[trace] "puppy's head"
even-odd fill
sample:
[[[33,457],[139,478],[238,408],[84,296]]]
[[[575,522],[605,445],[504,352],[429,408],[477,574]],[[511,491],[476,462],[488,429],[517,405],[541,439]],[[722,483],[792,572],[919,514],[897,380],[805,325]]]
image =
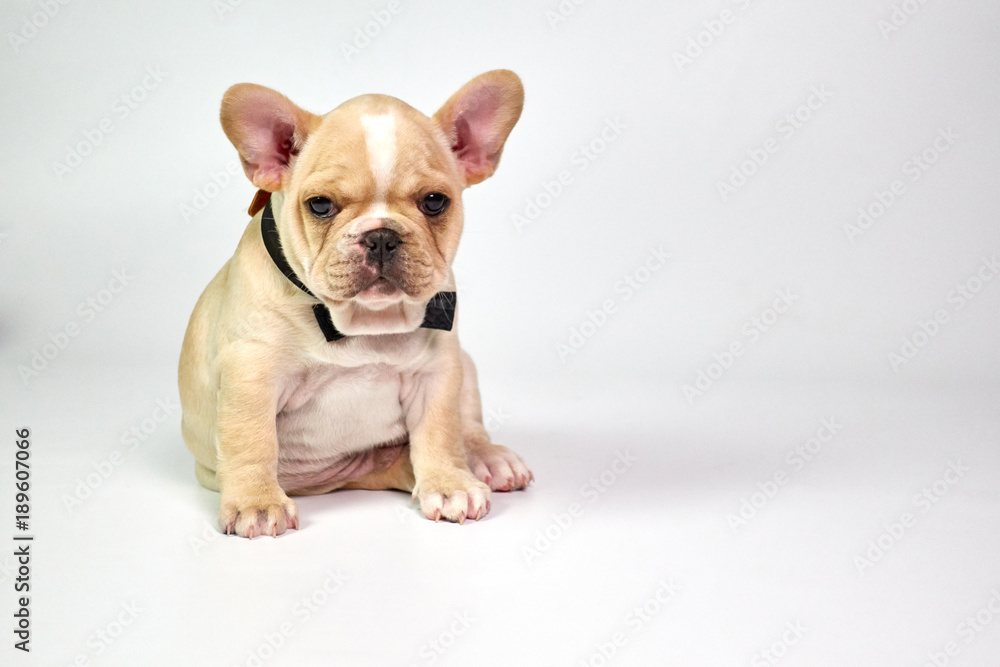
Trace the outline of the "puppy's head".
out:
[[[223,129],[238,151],[247,177],[258,187],[273,193],[272,205],[286,258],[301,280],[329,307],[335,325],[344,333],[387,333],[417,328],[428,300],[451,282],[450,271],[463,225],[461,190],[490,176],[497,167],[506,138],[520,116],[524,96],[519,78],[511,71],[497,70],[480,75],[461,88],[430,118],[394,97],[367,94],[350,100],[323,116],[311,115],[274,90],[253,84],[237,84],[224,95],[221,114]]]

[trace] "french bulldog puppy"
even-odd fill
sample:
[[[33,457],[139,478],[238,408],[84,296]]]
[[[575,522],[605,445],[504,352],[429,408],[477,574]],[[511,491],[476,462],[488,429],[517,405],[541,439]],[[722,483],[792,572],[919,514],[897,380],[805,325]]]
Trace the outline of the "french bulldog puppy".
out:
[[[491,491],[523,489],[534,477],[517,453],[492,443],[484,427],[475,366],[459,344],[455,323],[456,288],[451,268],[463,226],[462,191],[495,173],[506,139],[521,114],[524,91],[517,75],[500,69],[471,79],[430,118],[396,98],[382,95],[356,96],[322,117],[307,112],[276,91],[254,84],[236,84],[224,94],[221,112],[222,128],[238,151],[247,177],[259,188],[256,211],[234,253],[200,296],[187,328],[179,365],[183,436],[196,461],[196,477],[203,486],[221,492],[219,522],[222,532],[242,536],[277,535],[298,526],[297,508],[290,495],[320,494],[339,488],[409,490],[426,518],[459,522],[482,518],[490,509]]]

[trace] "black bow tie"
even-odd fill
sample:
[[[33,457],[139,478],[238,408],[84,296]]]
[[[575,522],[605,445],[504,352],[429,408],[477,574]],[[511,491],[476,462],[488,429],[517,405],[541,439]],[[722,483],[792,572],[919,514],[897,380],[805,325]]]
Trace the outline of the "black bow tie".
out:
[[[264,244],[273,262],[288,280],[304,292],[315,298],[317,298],[302,282],[289,264],[283,252],[270,201],[269,199],[264,207],[261,219],[261,231]],[[431,298],[426,307],[422,328],[436,329],[448,331],[452,330],[457,302],[457,292],[438,292]],[[313,306],[315,318],[327,341],[332,342],[344,339],[346,335],[338,331],[333,323],[328,308],[321,302]]]

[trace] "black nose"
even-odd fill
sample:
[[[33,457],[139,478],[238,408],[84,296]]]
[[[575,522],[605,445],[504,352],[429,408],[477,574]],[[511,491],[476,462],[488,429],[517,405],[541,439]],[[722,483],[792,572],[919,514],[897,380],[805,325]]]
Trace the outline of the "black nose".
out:
[[[365,233],[362,238],[361,242],[366,247],[369,260],[381,264],[388,262],[394,255],[402,241],[398,233],[390,229],[384,228],[378,228]]]

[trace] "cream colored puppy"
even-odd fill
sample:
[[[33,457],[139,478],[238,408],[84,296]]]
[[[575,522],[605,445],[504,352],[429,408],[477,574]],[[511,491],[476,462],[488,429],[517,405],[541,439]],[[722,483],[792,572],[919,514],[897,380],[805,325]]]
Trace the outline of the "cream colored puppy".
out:
[[[276,91],[249,83],[232,86],[223,97],[221,116],[224,131],[237,149],[248,178],[271,198],[250,222],[234,254],[205,289],[192,314],[181,353],[179,372],[183,435],[196,460],[196,477],[204,487],[221,491],[219,522],[223,531],[247,537],[278,534],[298,526],[297,508],[288,495],[319,494],[338,488],[400,489],[412,492],[426,517],[461,522],[489,511],[491,490],[523,489],[534,477],[521,459],[507,448],[492,444],[484,428],[475,367],[460,347],[454,324],[456,290],[451,268],[463,226],[462,190],[491,176],[523,105],[523,88],[515,73],[497,69],[467,82],[431,119],[396,98],[380,95],[360,95],[321,117],[304,111]]]

